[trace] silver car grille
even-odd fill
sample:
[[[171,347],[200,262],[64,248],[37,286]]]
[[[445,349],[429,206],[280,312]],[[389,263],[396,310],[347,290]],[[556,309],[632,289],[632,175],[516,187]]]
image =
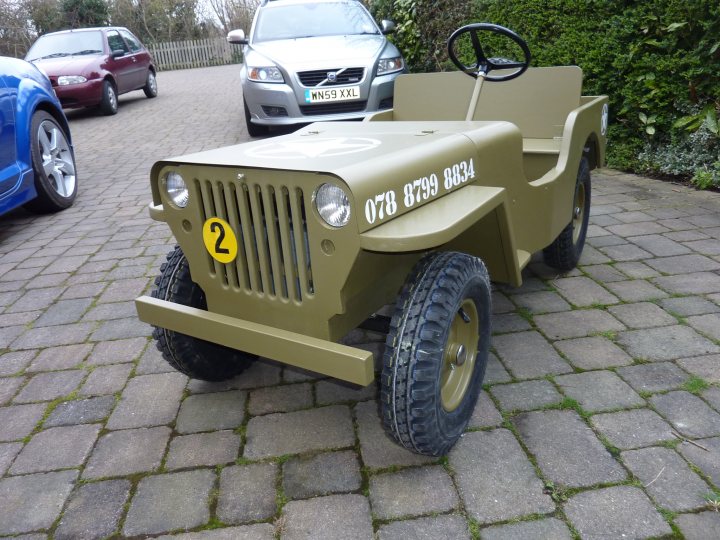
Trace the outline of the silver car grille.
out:
[[[352,67],[350,68],[332,68],[328,69],[298,72],[298,77],[302,85],[306,87],[329,86],[357,84],[363,80],[365,72],[365,68],[361,67]]]

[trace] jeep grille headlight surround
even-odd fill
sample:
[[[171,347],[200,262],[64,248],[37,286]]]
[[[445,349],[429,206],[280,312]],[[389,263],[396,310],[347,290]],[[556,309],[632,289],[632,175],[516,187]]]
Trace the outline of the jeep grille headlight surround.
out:
[[[402,56],[390,58],[383,58],[379,60],[377,74],[380,75],[388,74],[402,70],[404,67],[404,62]]]
[[[189,198],[189,191],[184,179],[180,174],[174,171],[166,173],[164,180],[164,186],[167,194],[171,202],[179,208],[186,208]]]
[[[351,213],[351,209],[348,196],[342,188],[332,184],[324,183],[315,192],[314,199],[317,211],[323,220],[329,225],[336,228],[345,226],[349,221]]]

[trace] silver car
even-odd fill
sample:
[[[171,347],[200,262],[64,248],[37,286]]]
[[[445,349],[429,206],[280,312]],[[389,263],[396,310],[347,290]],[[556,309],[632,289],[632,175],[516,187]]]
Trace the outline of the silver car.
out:
[[[257,10],[248,38],[242,30],[233,30],[227,35],[228,42],[243,45],[243,62],[241,78],[247,127],[250,136],[262,135],[270,127],[329,120],[361,119],[371,112],[392,108],[394,80],[406,67],[399,50],[384,37],[395,29],[392,21],[382,21],[380,28],[359,0],[263,0]]]

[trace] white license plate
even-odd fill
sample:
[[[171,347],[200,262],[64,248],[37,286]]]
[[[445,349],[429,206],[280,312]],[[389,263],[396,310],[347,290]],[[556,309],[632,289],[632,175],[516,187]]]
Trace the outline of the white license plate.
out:
[[[357,85],[353,87],[345,87],[318,89],[305,89],[305,103],[315,103],[341,101],[347,101],[360,99],[360,89]]]

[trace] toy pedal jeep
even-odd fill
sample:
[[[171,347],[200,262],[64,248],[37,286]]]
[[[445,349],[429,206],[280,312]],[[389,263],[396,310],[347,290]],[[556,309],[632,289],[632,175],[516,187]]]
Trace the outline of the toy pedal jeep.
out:
[[[234,377],[259,355],[365,386],[375,378],[372,354],[337,342],[386,304],[394,303],[380,376],[382,420],[386,429],[402,446],[427,455],[445,455],[466,427],[481,389],[490,343],[490,280],[520,286],[522,270],[534,252],[544,250],[545,262],[563,272],[576,266],[584,244],[590,205],[590,169],[603,164],[607,115],[607,97],[581,97],[582,72],[576,67],[528,69],[529,49],[517,35],[496,25],[478,24],[460,28],[449,40],[450,56],[463,72],[404,75],[396,81],[394,110],[379,113],[363,122],[315,123],[293,134],[160,161],[153,166],[151,217],[168,223],[179,244],[162,267],[152,296],[137,299],[139,317],[155,326],[154,337],[167,362],[191,377],[215,381]],[[485,31],[509,37],[521,46],[525,59],[519,62],[486,57],[478,36]],[[469,38],[476,62],[466,66],[457,58],[457,40]]]

